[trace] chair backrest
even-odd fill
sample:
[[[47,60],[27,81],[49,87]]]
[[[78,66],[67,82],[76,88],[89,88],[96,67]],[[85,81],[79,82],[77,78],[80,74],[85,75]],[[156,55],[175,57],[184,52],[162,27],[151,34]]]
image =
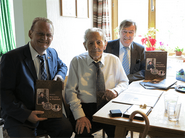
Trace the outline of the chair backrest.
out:
[[[140,138],[145,138],[148,132],[149,128],[149,120],[147,116],[144,112],[137,110],[133,112],[132,113],[129,118],[129,121],[131,121],[131,123],[136,114],[139,114],[144,118],[145,122],[146,126],[145,124],[145,128],[143,132],[144,133],[140,133]],[[133,133],[131,130],[131,138],[133,138]]]

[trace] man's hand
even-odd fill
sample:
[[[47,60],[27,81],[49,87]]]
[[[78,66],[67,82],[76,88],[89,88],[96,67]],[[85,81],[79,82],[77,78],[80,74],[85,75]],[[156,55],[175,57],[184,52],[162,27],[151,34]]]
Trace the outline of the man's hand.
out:
[[[82,134],[84,130],[84,126],[85,127],[87,128],[87,132],[90,133],[90,131],[91,127],[92,127],[90,122],[88,118],[84,117],[80,117],[82,118],[77,119],[76,124],[76,128],[75,129],[77,133],[78,134]]]
[[[57,75],[56,75],[53,80],[56,81],[64,81],[62,77],[63,76]]]
[[[33,123],[37,123],[39,121],[43,121],[48,119],[46,118],[40,118],[36,115],[38,114],[42,114],[45,112],[43,111],[32,111],[29,117],[28,116],[28,121],[32,122]]]
[[[110,100],[115,98],[119,95],[118,94],[117,92],[113,90],[109,90],[107,89],[104,94],[103,97],[104,98],[108,101],[110,101]]]

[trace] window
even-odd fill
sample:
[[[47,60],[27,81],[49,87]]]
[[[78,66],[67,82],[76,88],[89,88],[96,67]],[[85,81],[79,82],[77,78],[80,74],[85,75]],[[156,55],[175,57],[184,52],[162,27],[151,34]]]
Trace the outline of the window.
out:
[[[174,52],[174,47],[178,46],[182,48],[184,47],[184,43],[183,41],[185,37],[185,10],[184,6],[185,4],[185,0],[128,0],[118,0],[117,4],[114,0],[112,1],[115,5],[116,3],[118,8],[112,10],[117,10],[117,18],[118,16],[117,26],[119,26],[120,22],[125,19],[131,19],[135,21],[137,25],[137,29],[136,36],[134,40],[135,41],[139,43],[141,43],[141,37],[137,37],[140,35],[144,36],[143,35],[147,33],[147,32],[150,27],[154,27],[159,30],[156,34],[157,43],[156,47],[160,46],[159,45],[159,42],[163,42],[167,47],[169,51],[170,52]],[[112,24],[114,25],[116,21],[114,20],[113,19]],[[116,11],[112,11],[113,13]],[[115,28],[115,26],[111,27]]]
[[[167,44],[171,48],[170,51],[171,53],[175,47],[178,46],[182,48],[185,47],[184,45],[185,33],[185,0],[159,0],[157,1],[156,2],[156,28],[160,30],[159,31],[156,35],[156,37],[158,41],[162,41]]]
[[[135,36],[134,41],[141,43],[141,37],[138,37],[138,35],[142,35],[146,33],[147,33],[148,27],[148,1],[146,0],[118,0],[118,26],[119,26],[121,22],[125,19],[131,19],[136,22],[137,26],[136,38]]]

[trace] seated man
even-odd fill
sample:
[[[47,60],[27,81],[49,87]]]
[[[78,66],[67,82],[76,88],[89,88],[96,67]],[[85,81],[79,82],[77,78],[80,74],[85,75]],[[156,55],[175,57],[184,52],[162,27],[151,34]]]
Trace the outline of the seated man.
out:
[[[123,68],[126,69],[125,65],[124,63],[125,61],[124,54],[125,56],[127,51],[128,53],[128,71],[126,71],[127,76],[129,80],[129,83],[136,80],[140,80],[144,79],[145,71],[145,47],[142,45],[133,41],[137,28],[136,23],[130,20],[126,20],[122,21],[119,27],[119,29],[120,39],[113,40],[108,42],[107,47],[105,51],[107,53],[111,53],[115,55],[119,58],[123,65]]]
[[[30,42],[24,46],[18,48],[8,52],[2,56],[1,62],[0,75],[0,84],[2,112],[2,118],[6,120],[4,126],[8,133],[10,137],[25,138],[35,137],[37,132],[39,128],[46,131],[51,138],[56,137],[70,137],[73,131],[71,124],[68,119],[64,116],[64,114],[62,118],[41,118],[36,115],[41,114],[45,111],[35,111],[36,97],[36,92],[35,88],[37,79],[42,80],[54,80],[52,81],[60,80],[64,80],[67,72],[67,67],[58,56],[57,52],[53,48],[49,48],[50,45],[53,39],[54,30],[52,22],[49,19],[37,17],[39,18],[35,18],[29,31]],[[46,56],[41,60],[40,57],[42,56]]]
[[[74,118],[72,121],[72,124],[75,129],[76,137],[91,137],[92,132],[99,129],[103,128],[109,137],[114,137],[115,126],[110,125],[106,125],[98,123],[92,122],[92,117],[95,112],[105,104],[112,99],[116,97],[128,87],[128,79],[122,67],[120,60],[116,56],[106,53],[102,53],[105,49],[107,44],[106,39],[102,30],[98,28],[93,28],[91,29],[87,29],[84,36],[84,45],[86,50],[88,51],[73,58],[70,64],[69,74],[65,92],[67,101],[73,114]],[[96,95],[101,94],[101,98],[98,100]],[[97,64],[100,64],[100,71],[99,69]],[[101,77],[101,81],[97,82]],[[101,83],[100,87],[97,86]],[[101,82],[104,81],[104,83]],[[102,88],[102,90],[99,89]]]

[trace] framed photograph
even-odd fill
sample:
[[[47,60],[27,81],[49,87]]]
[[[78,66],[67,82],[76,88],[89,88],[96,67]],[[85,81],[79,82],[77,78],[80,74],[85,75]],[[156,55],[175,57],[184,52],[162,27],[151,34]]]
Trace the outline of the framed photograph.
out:
[[[76,0],[60,0],[61,6],[61,16],[72,17],[76,17]]]
[[[89,0],[76,0],[77,6],[77,15],[76,13],[77,18],[89,18]]]

